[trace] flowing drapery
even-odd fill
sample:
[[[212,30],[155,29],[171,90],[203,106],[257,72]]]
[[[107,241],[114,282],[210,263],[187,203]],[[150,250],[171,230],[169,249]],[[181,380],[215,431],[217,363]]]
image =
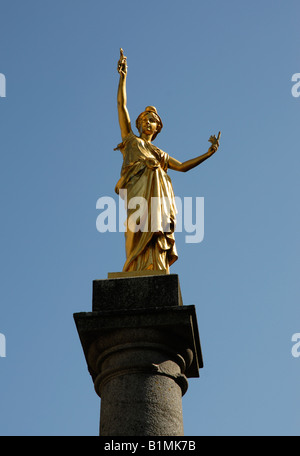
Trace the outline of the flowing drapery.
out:
[[[169,155],[151,143],[138,137],[131,131],[118,147],[123,155],[123,163],[120,178],[115,189],[120,196],[126,194],[127,202],[127,215],[125,237],[126,261],[122,271],[159,270],[165,269],[169,272],[169,266],[175,262],[178,257],[174,237],[176,210],[175,201],[171,180],[167,173]]]

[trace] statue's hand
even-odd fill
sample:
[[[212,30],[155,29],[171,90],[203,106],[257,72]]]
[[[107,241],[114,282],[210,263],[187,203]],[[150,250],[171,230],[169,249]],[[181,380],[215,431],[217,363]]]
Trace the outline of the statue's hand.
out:
[[[118,62],[118,64],[117,71],[118,71],[120,75],[126,75],[127,73],[127,57],[123,55],[123,50],[124,49],[120,48],[120,58]]]
[[[220,143],[219,145],[219,141],[221,133],[220,131],[217,138],[215,135],[214,135],[210,137],[208,141],[211,142],[212,145],[210,147],[208,151],[213,154],[214,153],[218,150]]]

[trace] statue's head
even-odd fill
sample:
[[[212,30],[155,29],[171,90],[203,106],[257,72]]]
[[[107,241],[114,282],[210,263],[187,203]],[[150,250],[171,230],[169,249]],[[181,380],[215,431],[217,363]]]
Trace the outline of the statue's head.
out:
[[[142,120],[146,117],[150,116],[153,117],[157,125],[156,130],[152,137],[152,140],[154,140],[163,127],[163,123],[162,123],[161,119],[157,113],[157,112],[156,108],[152,106],[145,107],[145,111],[140,114],[136,120],[136,126],[139,132],[141,133]]]

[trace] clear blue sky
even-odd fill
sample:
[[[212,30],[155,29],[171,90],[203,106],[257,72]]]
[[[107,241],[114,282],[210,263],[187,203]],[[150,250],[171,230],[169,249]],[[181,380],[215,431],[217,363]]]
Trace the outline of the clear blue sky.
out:
[[[108,272],[121,270],[125,259],[123,233],[99,233],[96,229],[96,202],[102,195],[115,197],[114,188],[120,174],[121,154],[113,149],[120,141],[116,104],[118,77],[116,67],[121,46],[128,58],[128,107],[132,120],[148,105],[156,105],[165,125],[154,143],[181,162],[207,151],[209,135],[222,131],[221,147],[215,156],[187,174],[170,172],[175,193],[179,196],[205,197],[205,237],[200,244],[185,244],[184,233],[176,234],[179,259],[170,271],[179,275],[184,304],[196,306],[204,363],[200,379],[190,379],[188,392],[183,398],[185,435],[300,435],[300,359],[291,355],[292,335],[300,331],[299,244],[299,131],[300,99],[292,96],[292,74],[300,72],[299,2],[271,0],[164,1],[160,2],[80,0],[0,0],[0,72],[6,76],[6,98],[0,98],[0,150],[1,246],[0,331],[6,338],[6,358],[0,358],[0,435],[98,435],[100,401],[94,391],[73,320],[73,312],[91,311],[92,280],[106,278]]]

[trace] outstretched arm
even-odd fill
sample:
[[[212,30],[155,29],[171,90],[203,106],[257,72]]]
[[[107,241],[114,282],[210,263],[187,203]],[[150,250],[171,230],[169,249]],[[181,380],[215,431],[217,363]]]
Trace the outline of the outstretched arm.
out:
[[[126,88],[127,66],[127,59],[124,55],[122,49],[120,49],[120,58],[118,64],[118,71],[120,75],[120,79],[118,88],[117,99],[118,110],[119,124],[120,125],[122,140],[130,133],[131,129],[131,124],[129,114],[127,108],[127,97]]]
[[[210,157],[218,150],[219,145],[220,131],[217,138],[215,136],[211,136],[209,140],[212,144],[207,153],[182,163],[179,161],[171,157],[169,157],[169,168],[177,171],[184,172],[188,171],[197,166]]]

